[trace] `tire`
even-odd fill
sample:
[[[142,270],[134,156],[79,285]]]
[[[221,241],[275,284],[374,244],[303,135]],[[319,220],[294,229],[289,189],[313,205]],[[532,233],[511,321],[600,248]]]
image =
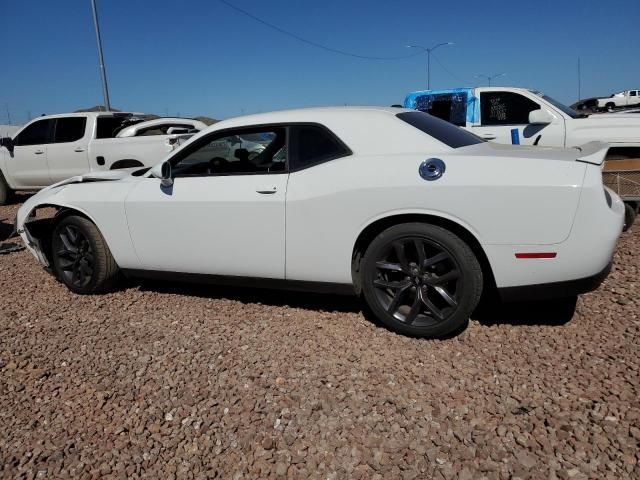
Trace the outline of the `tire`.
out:
[[[634,222],[636,217],[636,212],[635,208],[631,205],[627,203],[625,203],[625,213],[623,231],[625,232],[630,229]]]
[[[615,104],[611,102],[610,102],[605,105],[605,109],[608,111],[613,111],[615,108]]]
[[[0,171],[0,205],[6,205],[11,199],[13,195],[13,191],[9,187]]]
[[[397,333],[418,337],[439,338],[458,332],[466,326],[469,316],[478,304],[482,292],[483,278],[481,267],[475,255],[466,243],[448,230],[437,226],[420,223],[409,223],[391,227],[378,235],[368,247],[362,260],[361,281],[364,299],[371,312],[386,326]]]
[[[104,239],[96,226],[90,221],[84,217],[72,215],[64,218],[57,224],[53,232],[51,242],[51,251],[53,268],[55,276],[71,290],[79,294],[90,294],[108,291],[116,279],[119,269]]]

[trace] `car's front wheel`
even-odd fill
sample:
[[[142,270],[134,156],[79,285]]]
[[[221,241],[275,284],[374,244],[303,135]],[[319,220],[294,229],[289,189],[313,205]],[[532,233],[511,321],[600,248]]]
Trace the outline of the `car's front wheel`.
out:
[[[483,282],[482,270],[474,253],[464,241],[446,229],[433,225],[418,223],[411,223],[391,227],[378,235],[368,247],[363,259],[362,272],[362,285],[364,297],[370,309],[379,320],[396,332],[413,336],[435,338],[446,336],[463,328],[480,299]]]
[[[54,230],[51,242],[53,266],[56,277],[75,293],[84,294],[98,293],[108,290],[112,285],[118,274],[118,267],[104,239],[95,224],[81,216],[72,215],[64,218],[58,223]]]

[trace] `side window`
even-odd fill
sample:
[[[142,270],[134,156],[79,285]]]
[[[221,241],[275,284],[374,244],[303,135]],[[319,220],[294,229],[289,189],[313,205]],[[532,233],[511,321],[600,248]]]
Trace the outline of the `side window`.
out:
[[[541,108],[537,103],[519,94],[510,92],[482,92],[480,95],[481,109],[481,126],[529,124],[528,116],[531,111]]]
[[[291,159],[292,164],[291,169],[302,169],[326,161],[349,155],[352,153],[336,136],[324,127],[313,125],[300,125],[291,127],[293,152]]]
[[[175,177],[217,175],[269,173],[286,171],[286,129],[282,127],[265,128],[256,129],[244,129],[240,131],[229,131],[222,133],[213,133],[190,146],[171,160],[173,170]]]
[[[416,102],[415,109],[426,113],[459,126],[466,126],[467,92],[452,93],[432,94],[417,97]]]
[[[50,143],[50,137],[53,120],[49,119],[37,121],[31,124],[22,131],[14,140],[14,144],[17,146],[21,146],[38,145]]]
[[[54,139],[54,143],[65,143],[77,141],[84,137],[86,125],[86,117],[68,117],[64,118],[60,118],[56,119]]]
[[[637,96],[637,91],[630,91],[630,96]]]

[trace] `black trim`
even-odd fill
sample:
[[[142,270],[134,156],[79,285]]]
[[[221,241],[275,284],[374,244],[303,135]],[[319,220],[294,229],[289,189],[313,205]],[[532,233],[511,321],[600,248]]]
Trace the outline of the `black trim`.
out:
[[[560,298],[574,296],[580,294],[589,292],[596,289],[608,275],[612,266],[611,261],[603,270],[589,277],[566,281],[524,286],[499,288],[498,290],[501,300],[508,302]]]
[[[205,274],[148,270],[130,269],[123,269],[122,272],[129,277],[142,278],[154,280],[170,280],[176,282],[199,283],[254,288],[288,290],[321,293],[328,293],[344,295],[355,295],[354,285],[350,284],[277,279]]]

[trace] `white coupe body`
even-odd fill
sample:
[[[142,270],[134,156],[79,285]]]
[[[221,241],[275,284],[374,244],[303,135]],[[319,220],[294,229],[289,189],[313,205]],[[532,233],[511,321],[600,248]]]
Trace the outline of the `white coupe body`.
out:
[[[623,203],[602,185],[601,166],[608,146],[594,142],[578,149],[513,146],[485,142],[471,134],[421,112],[391,108],[344,107],[295,110],[248,116],[219,122],[189,140],[161,164],[146,172],[117,171],[76,177],[39,191],[19,209],[16,226],[26,245],[44,266],[52,267],[52,254],[45,245],[56,221],[46,228],[30,228],[38,222],[33,213],[40,207],[56,206],[63,216],[72,213],[88,218],[98,229],[119,268],[133,275],[184,273],[237,279],[247,277],[311,286],[342,286],[360,292],[357,263],[374,237],[393,225],[412,224],[435,225],[461,238],[481,264],[485,288],[492,284],[505,295],[543,289],[545,296],[561,296],[594,288],[607,272],[623,221]],[[196,167],[188,160],[221,138],[258,132],[273,132],[273,143],[253,160],[259,164],[265,154],[273,155],[272,162],[251,171],[235,171],[230,158],[221,166]],[[330,151],[328,137],[337,153],[314,157],[313,152]]]

